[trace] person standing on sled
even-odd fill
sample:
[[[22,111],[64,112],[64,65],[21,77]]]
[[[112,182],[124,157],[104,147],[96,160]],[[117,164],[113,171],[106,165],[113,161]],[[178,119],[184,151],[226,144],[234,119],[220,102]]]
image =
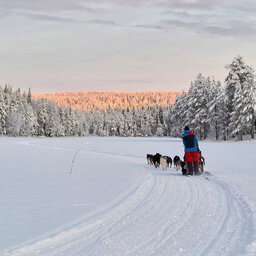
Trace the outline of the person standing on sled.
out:
[[[185,153],[185,157],[187,164],[188,171],[188,175],[193,175],[193,172],[195,175],[199,175],[198,153],[199,148],[198,141],[198,140],[195,134],[191,132],[188,126],[185,126],[184,133],[182,136],[184,147]],[[193,164],[192,166],[192,162],[193,160]]]

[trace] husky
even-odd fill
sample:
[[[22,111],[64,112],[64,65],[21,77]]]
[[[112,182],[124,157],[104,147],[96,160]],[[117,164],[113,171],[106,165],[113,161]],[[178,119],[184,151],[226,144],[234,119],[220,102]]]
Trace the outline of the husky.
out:
[[[180,165],[182,173],[182,175],[188,175],[188,172],[187,165],[185,161],[180,161]]]
[[[153,155],[151,154],[147,154],[147,162],[149,165],[153,165]]]
[[[180,157],[176,155],[174,158],[174,167],[176,170],[177,172],[181,167],[181,162]]]
[[[156,153],[152,158],[153,163],[156,169],[157,168],[160,166],[160,159],[162,155],[158,153]]]
[[[172,164],[172,160],[171,157],[167,156],[161,156],[160,160],[160,164],[163,168],[163,170],[166,170],[167,168],[171,168]]]
[[[199,170],[200,174],[202,174],[204,170],[205,160],[203,156],[202,157],[202,153],[199,149],[198,152],[198,160]]]

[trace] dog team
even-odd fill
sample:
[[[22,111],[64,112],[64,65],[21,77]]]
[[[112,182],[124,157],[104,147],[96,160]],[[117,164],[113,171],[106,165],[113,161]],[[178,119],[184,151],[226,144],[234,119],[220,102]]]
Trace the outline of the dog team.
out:
[[[195,134],[191,132],[188,126],[185,126],[184,130],[184,134],[182,136],[183,143],[185,152],[184,161],[181,161],[180,157],[175,155],[174,160],[174,166],[177,170],[181,168],[183,176],[184,175],[198,175],[202,174],[204,165],[205,165],[205,161],[199,148],[198,142],[197,138]],[[157,153],[155,155],[147,154],[147,158],[148,164],[153,165],[157,168],[161,165],[163,169],[164,170],[165,170],[169,167],[170,169],[172,164],[172,159],[168,156],[162,156],[161,154]]]
[[[157,168],[161,165],[163,169],[164,170],[165,170],[169,167],[170,169],[172,165],[172,158],[168,156],[162,156],[161,154],[157,153],[155,155],[147,154],[147,161],[149,165],[154,165],[156,169]]]
[[[156,155],[148,154],[147,155],[147,163],[152,166],[156,166],[154,167],[157,168],[161,166],[164,171],[168,169],[166,168],[171,168],[173,162],[174,168],[177,171],[181,169],[182,175],[189,175],[189,173],[186,161],[182,161],[179,156],[176,155],[173,159],[173,161],[172,162],[172,158],[168,156],[163,156],[159,153],[154,154]],[[200,149],[198,152],[199,172],[198,174],[202,174],[204,170],[205,160],[201,153]]]

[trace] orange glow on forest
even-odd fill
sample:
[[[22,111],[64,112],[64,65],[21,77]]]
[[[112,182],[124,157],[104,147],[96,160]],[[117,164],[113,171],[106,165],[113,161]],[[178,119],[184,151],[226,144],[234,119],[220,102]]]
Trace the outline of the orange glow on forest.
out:
[[[169,106],[173,104],[175,100],[177,94],[181,94],[181,92],[165,91],[159,91],[137,92],[115,92],[93,91],[89,91],[87,92],[63,92],[48,94],[32,94],[34,99],[43,98],[56,102],[57,105],[71,106],[74,109],[86,111],[102,110],[107,109],[115,109],[138,108],[147,107],[156,105],[163,106]]]

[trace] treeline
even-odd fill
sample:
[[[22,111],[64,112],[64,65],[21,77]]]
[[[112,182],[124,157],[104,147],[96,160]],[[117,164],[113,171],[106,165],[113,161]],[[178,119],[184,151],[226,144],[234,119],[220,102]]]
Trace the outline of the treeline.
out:
[[[169,119],[170,107],[164,107],[156,105],[151,107],[143,108],[130,108],[115,110],[110,109],[99,111],[93,111],[87,112],[75,110],[71,107],[59,106],[54,102],[43,98],[34,101],[31,96],[31,90],[27,93],[21,93],[20,89],[13,91],[11,86],[6,86],[0,89],[0,135],[11,136],[44,136],[48,137],[61,136],[86,136],[90,135],[105,136],[165,136],[170,134]]]
[[[148,107],[158,105],[164,107],[170,106],[174,103],[176,96],[177,92],[168,91],[168,92],[157,91],[153,92],[114,92],[92,91],[87,92],[64,92],[48,94],[34,94],[31,96],[35,99],[44,98],[55,102],[58,106],[62,105],[66,106],[70,106],[74,109],[88,112],[89,111],[111,110],[132,108],[133,107],[137,108]]]
[[[81,111],[62,105],[58,106],[54,101],[42,98],[36,100],[32,98],[31,91],[21,94],[20,90],[13,91],[10,85],[0,89],[0,135],[13,136],[45,136],[49,137],[60,136],[87,136],[91,135],[104,136],[171,136],[180,137],[183,132],[184,125],[189,125],[192,130],[197,134],[200,139],[213,138],[226,140],[235,137],[242,140],[244,135],[249,135],[254,139],[255,127],[255,94],[256,90],[254,70],[245,63],[242,57],[238,56],[226,67],[228,71],[224,87],[222,87],[220,82],[208,77],[199,74],[195,81],[191,82],[189,90],[187,93],[178,94],[174,104],[165,105],[157,104],[150,106],[128,106],[125,108],[115,108],[109,107],[102,110]]]
[[[31,96],[31,92],[21,94],[20,89],[13,91],[11,86],[6,85],[4,88],[0,88],[0,135],[15,136],[63,136],[67,135],[71,136],[74,135],[73,129],[78,125],[78,119],[77,121],[78,114],[70,108],[59,107],[53,102],[42,99],[34,101]]]

